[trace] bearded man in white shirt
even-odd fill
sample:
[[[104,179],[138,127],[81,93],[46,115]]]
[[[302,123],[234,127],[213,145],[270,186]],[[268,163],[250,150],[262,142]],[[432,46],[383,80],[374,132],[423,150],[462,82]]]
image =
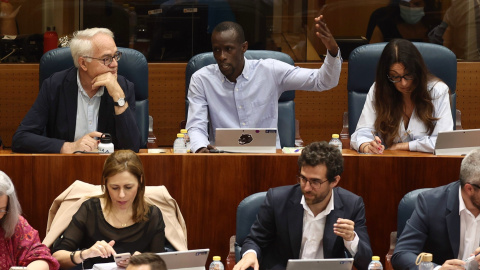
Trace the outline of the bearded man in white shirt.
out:
[[[299,169],[298,184],[291,186],[285,186],[270,189],[267,193],[266,198],[257,215],[257,219],[252,226],[250,233],[242,245],[242,258],[236,265],[234,270],[242,270],[252,267],[256,269],[285,269],[289,259],[314,259],[341,258],[350,257],[354,258],[354,265],[358,270],[367,269],[372,257],[372,252],[366,225],[365,208],[362,198],[338,186],[343,168],[343,158],[341,152],[333,146],[325,142],[314,142],[303,149],[298,161]]]

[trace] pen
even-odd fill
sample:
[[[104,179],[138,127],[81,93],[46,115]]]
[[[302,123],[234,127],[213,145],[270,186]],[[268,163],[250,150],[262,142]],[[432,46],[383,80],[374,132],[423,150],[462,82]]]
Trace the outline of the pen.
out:
[[[480,254],[480,251],[479,253],[475,253],[477,254],[471,256],[464,260],[467,264],[468,263],[472,261],[476,256]]]
[[[378,141],[376,139],[377,136],[376,135],[374,131],[372,129],[371,132],[373,136],[373,140],[376,141],[378,144]]]

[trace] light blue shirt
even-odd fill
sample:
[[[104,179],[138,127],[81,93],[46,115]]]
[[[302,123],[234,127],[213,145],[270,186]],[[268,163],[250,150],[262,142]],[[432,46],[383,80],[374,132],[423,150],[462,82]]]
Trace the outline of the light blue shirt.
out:
[[[104,92],[104,86],[100,87],[96,94],[91,98],[89,97],[81,84],[78,71],[77,69],[77,81],[78,89],[77,108],[76,123],[74,141],[77,141],[85,135],[89,133],[97,130],[98,118],[100,104],[101,98]]]
[[[230,82],[220,71],[217,63],[202,68],[193,74],[191,80],[188,92],[189,107],[187,123],[186,127],[190,138],[192,152],[215,142],[215,128],[277,128],[278,112],[278,99],[285,90],[298,90],[321,91],[330,89],[337,86],[340,76],[342,59],[338,50],[337,57],[332,57],[328,52],[324,63],[320,69],[308,69],[293,66],[278,60],[271,59],[251,60],[245,59],[245,65],[242,73],[237,79],[236,83]],[[281,148],[278,133],[277,132],[277,148]],[[209,140],[208,124],[210,121],[211,127]]]

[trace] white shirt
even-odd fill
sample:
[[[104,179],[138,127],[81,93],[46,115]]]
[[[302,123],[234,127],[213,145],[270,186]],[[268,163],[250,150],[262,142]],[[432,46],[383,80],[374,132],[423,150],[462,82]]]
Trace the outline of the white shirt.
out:
[[[318,69],[309,69],[297,67],[274,59],[251,60],[245,59],[245,64],[241,75],[237,78],[235,83],[226,79],[219,69],[218,64],[214,64],[203,67],[192,75],[188,91],[189,108],[186,127],[190,138],[192,152],[196,152],[197,150],[210,144],[214,145],[216,128],[277,128],[278,116],[278,99],[285,90],[300,90],[321,91],[330,89],[338,85],[341,69],[342,60],[338,51],[337,57],[332,57],[328,52],[323,65]],[[277,132],[277,148],[281,148],[278,133]],[[210,122],[212,129],[209,134],[208,126]]]
[[[430,81],[427,86],[430,92],[434,108],[433,117],[439,118],[430,137],[427,132],[426,127],[416,114],[415,108],[413,112],[406,130],[402,119],[399,128],[399,137],[394,139],[394,143],[403,142],[409,142],[409,147],[410,151],[433,153],[437,137],[439,131],[449,131],[453,130],[453,121],[450,104],[449,88],[444,82],[438,81]],[[357,151],[362,144],[373,140],[372,131],[375,131],[374,124],[377,116],[374,107],[374,93],[376,90],[374,82],[369,91],[364,106],[355,131],[351,137],[351,146]]]
[[[304,259],[324,259],[323,243],[323,239],[326,221],[327,217],[334,208],[334,190],[332,190],[331,198],[325,209],[316,216],[313,213],[307,204],[306,204],[304,196],[302,196],[301,203],[304,209],[302,236],[302,241],[299,258]],[[354,257],[358,249],[359,238],[355,232],[355,238],[351,241],[344,240],[344,245],[353,257]],[[329,230],[333,230],[333,228],[329,228]]]
[[[459,248],[458,259],[463,260],[467,259],[480,245],[480,214],[476,217],[466,208],[461,192],[461,186],[459,189],[459,204],[460,226],[460,243]]]
[[[81,84],[78,71],[77,69],[77,83],[78,87],[77,110],[76,121],[75,134],[74,141],[77,141],[85,135],[89,133],[97,130],[98,118],[101,97],[104,93],[104,88],[102,85],[98,90],[96,94],[91,98],[89,97]]]

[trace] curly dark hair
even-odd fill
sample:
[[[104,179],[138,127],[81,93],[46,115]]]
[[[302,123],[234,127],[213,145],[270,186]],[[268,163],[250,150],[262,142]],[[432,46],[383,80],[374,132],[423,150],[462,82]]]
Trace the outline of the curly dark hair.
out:
[[[314,167],[318,165],[325,165],[327,169],[327,178],[329,182],[335,182],[335,176],[340,175],[343,171],[343,157],[341,153],[338,148],[324,141],[322,142],[314,142],[306,146],[303,150],[301,154],[298,159],[299,170],[305,166],[310,166]]]

